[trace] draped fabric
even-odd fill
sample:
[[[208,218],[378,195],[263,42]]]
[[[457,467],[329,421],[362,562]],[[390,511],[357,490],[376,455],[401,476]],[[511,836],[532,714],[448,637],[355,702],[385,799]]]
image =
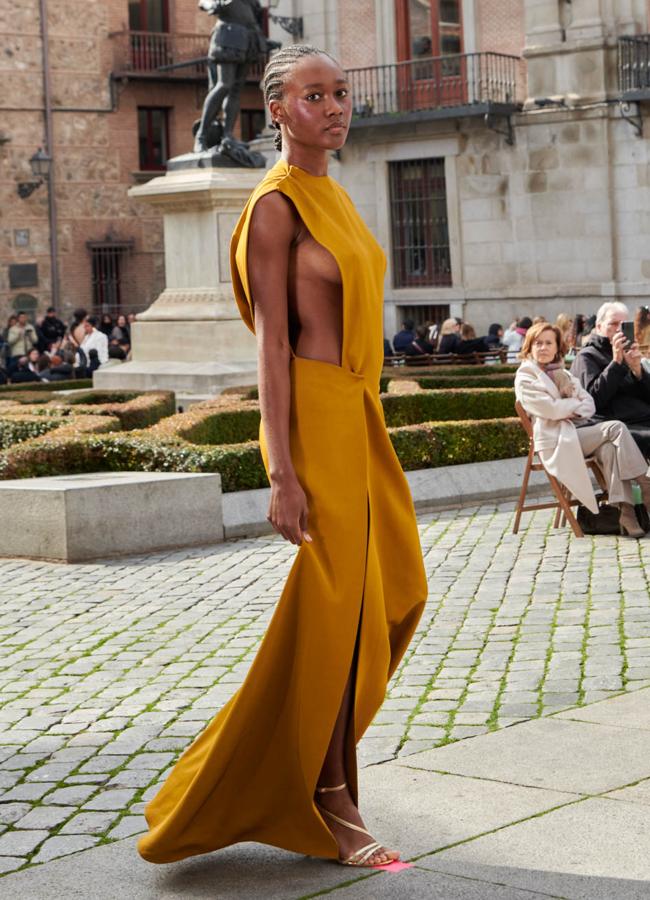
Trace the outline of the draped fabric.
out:
[[[383,359],[383,253],[342,188],[328,176],[318,177],[280,160],[253,193],[235,229],[231,247],[231,263],[236,300],[245,324],[254,332],[254,313],[247,270],[248,236],[252,211],[259,198],[276,189],[290,198],[311,235],[332,253],[340,268],[343,286],[343,329],[342,366],[295,356],[291,362],[290,446],[293,465],[308,498],[310,543],[301,545],[274,615],[244,684],[179,759],[163,786],[144,811],[150,831],[137,844],[142,857],[157,864],[207,852],[241,841],[256,841],[320,857],[338,857],[337,845],[314,803],[314,792],[351,670],[355,673],[354,708],[347,755],[348,777],[354,798],[357,794],[354,748],[382,704],[388,682],[410,641],[426,600],[426,583],[410,491],[386,431],[378,387]],[[268,470],[263,428],[260,434],[261,450]]]

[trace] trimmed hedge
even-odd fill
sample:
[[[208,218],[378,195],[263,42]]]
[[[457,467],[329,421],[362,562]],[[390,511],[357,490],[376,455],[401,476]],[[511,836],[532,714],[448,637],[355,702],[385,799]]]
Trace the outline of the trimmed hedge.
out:
[[[496,365],[473,365],[469,366],[455,365],[445,365],[414,367],[404,366],[384,367],[382,376],[389,379],[399,377],[416,380],[423,376],[436,376],[461,378],[478,378],[493,375],[514,374],[518,368],[518,364],[500,364]]]
[[[141,393],[135,392],[117,394],[107,391],[81,394],[74,401],[54,399],[42,406],[31,406],[0,400],[0,415],[8,417],[31,415],[43,417],[84,416],[109,416],[117,419],[118,430],[130,430],[152,426],[164,418],[173,415],[175,408],[174,393],[165,391]]]
[[[222,395],[214,400],[195,405],[186,412],[166,418],[150,431],[153,438],[169,441],[183,440],[193,444],[210,445],[236,444],[258,439],[260,419],[259,404],[253,400],[244,400],[230,395],[226,396]]]
[[[389,427],[405,426],[430,421],[460,421],[493,419],[513,416],[515,399],[514,390],[506,388],[490,389],[479,388],[468,390],[424,391],[420,393],[384,395],[382,400],[386,422]]]
[[[75,379],[77,380],[28,382],[14,384],[0,385],[0,393],[20,392],[48,392],[62,390],[70,390],[92,388],[92,379]]]
[[[512,388],[514,384],[514,376],[510,374],[479,376],[475,378],[446,376],[433,376],[417,377],[412,380],[417,382],[422,389],[429,390],[441,390],[459,388],[491,388],[508,387]]]
[[[43,417],[26,415],[19,417],[6,417],[0,418],[0,449],[4,450],[16,444],[42,435],[59,427],[62,422],[61,416]]]
[[[18,445],[0,455],[0,478],[21,478],[105,470],[128,471],[175,471],[220,472],[224,492],[253,489],[268,486],[258,443],[254,442],[216,447],[152,440],[150,431],[86,436],[78,433],[64,436],[60,430]],[[391,429],[389,433],[401,464],[407,470],[514,457],[527,453],[527,438],[516,418],[507,419],[455,422],[434,422]]]

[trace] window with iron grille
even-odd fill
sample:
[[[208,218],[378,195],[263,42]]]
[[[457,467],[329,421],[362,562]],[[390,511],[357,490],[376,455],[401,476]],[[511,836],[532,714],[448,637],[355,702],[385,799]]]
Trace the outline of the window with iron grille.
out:
[[[139,107],[138,113],[139,164],[142,171],[155,170],[165,170],[168,157],[168,110],[164,108],[145,108]]]
[[[448,226],[446,189],[443,157],[393,162],[389,162],[390,206],[392,241],[393,283],[394,288],[435,286],[448,286],[452,284]]]
[[[93,308],[95,312],[107,312],[114,313],[123,305],[124,267],[126,254],[132,251],[134,245],[132,240],[87,241],[87,246],[91,256],[92,292]]]

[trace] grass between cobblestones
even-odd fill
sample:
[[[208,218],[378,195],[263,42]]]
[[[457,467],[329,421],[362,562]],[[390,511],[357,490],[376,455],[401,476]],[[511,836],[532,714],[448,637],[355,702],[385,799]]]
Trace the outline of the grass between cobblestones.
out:
[[[295,551],[274,537],[207,548],[78,566],[12,561],[1,562],[0,615],[0,872],[7,872],[143,831],[143,809],[174,761],[244,679],[284,582]],[[417,633],[390,686],[384,706],[360,745],[361,764],[379,763],[612,695],[650,679],[650,613],[646,543],[611,537],[576,540],[565,530],[552,530],[549,512],[526,516],[520,535],[511,535],[511,506],[487,506],[448,512],[421,519],[421,534],[431,595]]]

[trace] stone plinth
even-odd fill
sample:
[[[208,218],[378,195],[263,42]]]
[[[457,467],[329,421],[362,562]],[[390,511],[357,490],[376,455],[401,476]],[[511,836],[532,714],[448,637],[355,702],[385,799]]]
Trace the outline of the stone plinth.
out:
[[[79,562],[91,559],[152,552],[157,550],[220,542],[224,539],[220,474],[137,472],[89,473],[88,474],[0,481],[0,517],[7,525],[0,539],[0,556],[36,558],[64,562]]]
[[[175,390],[182,400],[184,394],[210,396],[233,384],[254,384],[256,380],[256,347],[254,337],[242,323],[234,299],[229,270],[229,245],[232,231],[251,192],[264,175],[264,170],[203,168],[176,168],[172,160],[167,174],[130,190],[130,196],[148,202],[164,214],[164,227],[166,289],[146,311],[139,314],[132,328],[132,362],[96,371],[94,385],[101,388],[162,388]],[[192,367],[191,386],[187,387],[188,366]]]

